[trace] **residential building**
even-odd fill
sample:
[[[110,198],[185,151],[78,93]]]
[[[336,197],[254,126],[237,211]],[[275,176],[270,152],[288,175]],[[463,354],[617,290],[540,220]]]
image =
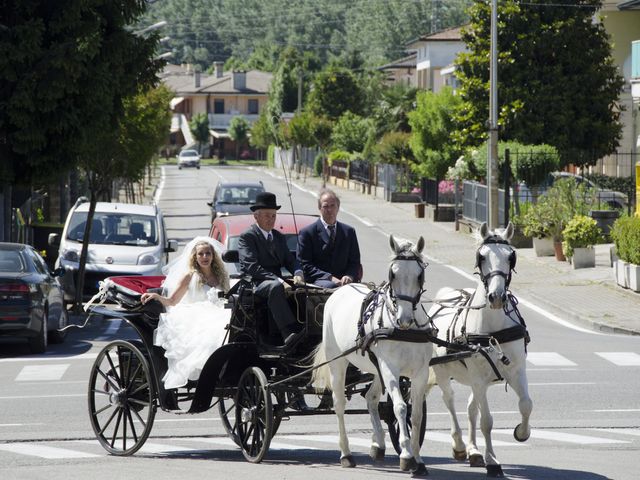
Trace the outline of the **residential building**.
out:
[[[208,116],[210,137],[207,151],[203,152],[204,156],[215,155],[222,159],[235,156],[235,143],[229,138],[228,129],[233,117],[242,116],[251,124],[257,120],[268,99],[268,94],[273,75],[269,73],[255,70],[223,72],[223,62],[215,62],[213,75],[196,71],[190,66],[168,65],[161,76],[162,81],[176,94],[170,103],[173,113],[170,142],[177,149],[188,147],[197,147],[189,128],[188,122],[197,114],[204,113]]]
[[[403,84],[414,87],[416,86],[416,74],[415,76],[417,53],[413,53],[400,59],[376,68],[377,70],[386,73],[386,78],[388,84]]]
[[[406,46],[407,50],[416,52],[416,76],[415,85],[419,88],[438,92],[446,85],[456,86],[454,75],[453,63],[457,54],[466,50],[466,46],[461,37],[461,27],[455,27],[431,34],[425,35],[409,42]]]

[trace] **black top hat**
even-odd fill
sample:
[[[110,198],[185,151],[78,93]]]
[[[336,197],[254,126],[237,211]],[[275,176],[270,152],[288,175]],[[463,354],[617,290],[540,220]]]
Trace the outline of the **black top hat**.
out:
[[[256,203],[250,207],[251,211],[255,211],[261,209],[273,209],[278,210],[282,207],[276,204],[276,198],[275,194],[268,192],[260,192],[256,197]]]

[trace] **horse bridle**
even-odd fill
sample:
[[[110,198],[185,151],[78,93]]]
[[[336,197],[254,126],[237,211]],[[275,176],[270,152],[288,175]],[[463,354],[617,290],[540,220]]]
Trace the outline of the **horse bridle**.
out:
[[[502,276],[505,280],[505,286],[508,288],[510,284],[512,273],[515,269],[517,259],[516,252],[508,241],[498,236],[490,236],[483,241],[476,253],[476,262],[475,269],[477,267],[480,278],[487,290],[488,288],[488,283],[491,278],[495,276]],[[481,265],[484,257],[480,252],[481,248],[489,244],[501,244],[509,246],[511,250],[508,260],[509,260],[509,272],[504,272],[500,270],[495,270],[490,272],[485,275],[483,273]]]
[[[411,302],[413,311],[415,311],[422,295],[426,291],[423,287],[424,283],[425,270],[429,263],[424,262],[420,256],[412,252],[408,255],[404,254],[399,254],[392,258],[388,274],[389,294],[393,301],[395,309],[397,311],[396,299]],[[414,296],[399,294],[395,293],[392,285],[395,275],[392,270],[393,263],[397,261],[415,261],[421,267],[421,272],[418,277],[420,288],[418,293]]]

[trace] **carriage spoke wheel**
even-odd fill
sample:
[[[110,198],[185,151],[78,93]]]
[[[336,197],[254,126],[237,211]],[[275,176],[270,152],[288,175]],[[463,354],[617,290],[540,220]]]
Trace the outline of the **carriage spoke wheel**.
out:
[[[239,381],[235,404],[236,433],[240,442],[240,446],[246,459],[253,463],[260,463],[268,450],[273,433],[273,410],[270,392],[267,387],[267,378],[259,367],[249,367],[243,373]]]
[[[156,411],[156,400],[148,362],[141,350],[130,342],[124,341],[113,341],[103,348],[98,355],[91,369],[88,391],[88,405],[91,425],[100,444],[111,454],[123,456],[133,454],[144,444],[150,433]]]
[[[218,404],[218,409],[222,424],[229,437],[236,445],[241,446],[241,444],[237,434],[237,425],[235,421],[235,406],[236,408],[235,398],[224,398],[220,397]]]

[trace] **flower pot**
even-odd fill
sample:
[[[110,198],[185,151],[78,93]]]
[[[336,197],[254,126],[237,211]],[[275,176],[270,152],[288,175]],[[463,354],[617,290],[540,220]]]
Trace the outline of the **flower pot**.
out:
[[[415,217],[418,218],[424,218],[425,216],[425,204],[423,203],[418,203],[414,205],[415,209]]]
[[[540,257],[547,256],[553,256],[555,253],[554,248],[553,241],[550,237],[538,238],[533,237],[533,246],[536,256]]]
[[[573,252],[572,261],[572,265],[574,269],[585,268],[590,268],[595,267],[595,247],[588,247],[584,248],[580,247],[581,248],[574,248]]]
[[[563,249],[562,242],[560,241],[554,241],[553,244],[555,255],[556,260],[561,261],[566,261],[566,258],[564,254]]]
[[[624,260],[617,259],[614,264],[614,268],[616,283],[623,288],[629,288],[628,283],[627,262],[622,261]]]
[[[633,264],[628,262],[627,266],[627,270],[628,288],[636,292],[640,292],[640,265]]]

